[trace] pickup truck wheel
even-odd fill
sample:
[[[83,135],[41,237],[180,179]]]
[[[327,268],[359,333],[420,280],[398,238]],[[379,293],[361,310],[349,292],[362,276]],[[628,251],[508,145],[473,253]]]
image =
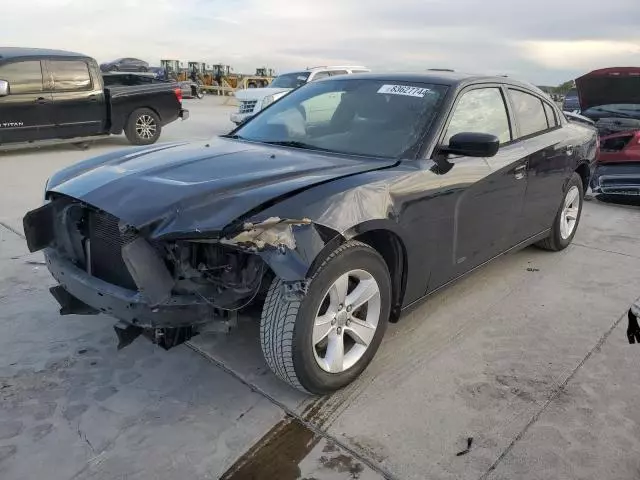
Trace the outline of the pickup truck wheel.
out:
[[[580,221],[584,195],[584,190],[581,178],[579,174],[574,172],[567,185],[563,200],[555,219],[549,237],[535,244],[540,248],[552,251],[559,251],[565,249],[572,241],[575,235]]]
[[[125,134],[130,143],[137,145],[147,145],[155,143],[161,135],[161,126],[159,117],[151,109],[142,108],[134,111],[130,116],[127,122],[125,130]]]
[[[356,241],[349,241],[332,252],[317,269],[310,280],[306,294],[297,297],[292,293],[286,294],[282,279],[276,278],[271,285],[263,308],[260,330],[262,350],[268,365],[277,376],[294,387],[307,393],[326,394],[337,390],[347,385],[357,378],[370,362],[378,349],[387,327],[391,300],[391,285],[389,273],[385,262],[378,252],[366,244]]]

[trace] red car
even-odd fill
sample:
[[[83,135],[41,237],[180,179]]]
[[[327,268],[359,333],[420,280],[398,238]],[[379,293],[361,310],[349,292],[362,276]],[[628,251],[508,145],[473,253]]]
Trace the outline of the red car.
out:
[[[616,67],[593,71],[575,80],[582,110],[580,114],[593,120],[599,132],[600,140],[600,150],[597,166],[591,180],[591,188],[595,194],[616,195],[640,195],[640,67]]]

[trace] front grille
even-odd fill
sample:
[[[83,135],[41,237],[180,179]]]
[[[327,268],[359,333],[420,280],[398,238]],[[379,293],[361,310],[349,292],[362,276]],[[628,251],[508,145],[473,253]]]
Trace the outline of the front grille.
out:
[[[138,290],[122,258],[121,250],[123,245],[133,240],[134,234],[127,233],[123,234],[119,230],[117,218],[104,212],[90,210],[88,217],[89,222],[88,237],[90,241],[91,269],[92,275],[109,283],[132,290]]]
[[[239,113],[242,114],[249,113],[253,113],[254,110],[257,104],[257,100],[253,100],[249,101],[241,101],[239,107]]]

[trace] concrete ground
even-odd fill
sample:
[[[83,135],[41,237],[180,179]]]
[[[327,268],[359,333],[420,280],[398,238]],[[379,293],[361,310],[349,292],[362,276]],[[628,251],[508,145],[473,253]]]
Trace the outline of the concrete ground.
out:
[[[29,254],[20,235],[22,214],[39,204],[45,179],[57,169],[87,157],[127,145],[121,137],[101,141],[85,152],[70,146],[0,154],[0,374],[0,479],[9,480],[42,478],[53,479],[328,479],[636,479],[640,474],[640,348],[626,344],[624,314],[640,293],[640,208],[587,201],[574,245],[556,255],[531,248],[500,259],[433,297],[389,329],[379,353],[362,377],[347,389],[327,398],[309,398],[287,387],[270,374],[260,354],[255,318],[245,317],[231,335],[201,335],[188,344],[165,353],[141,339],[118,353],[110,317],[60,317],[47,289],[53,283],[39,254]],[[229,130],[228,108],[212,97],[186,102],[192,119],[166,127],[162,140],[203,138]]]

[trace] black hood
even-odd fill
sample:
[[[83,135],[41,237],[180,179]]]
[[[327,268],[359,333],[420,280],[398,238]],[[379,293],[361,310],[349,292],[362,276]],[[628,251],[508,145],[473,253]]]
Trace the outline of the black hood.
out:
[[[579,95],[581,108],[583,111],[593,107],[614,104],[640,104],[640,68],[636,67],[614,67],[593,71],[575,80]]]
[[[248,212],[256,212],[279,198],[334,179],[396,165],[394,160],[370,160],[289,148],[281,148],[224,139],[192,144],[161,145],[98,158],[70,167],[51,179],[47,190],[75,198],[109,213],[138,229],[149,228],[151,237],[188,235],[194,233],[217,232]]]

